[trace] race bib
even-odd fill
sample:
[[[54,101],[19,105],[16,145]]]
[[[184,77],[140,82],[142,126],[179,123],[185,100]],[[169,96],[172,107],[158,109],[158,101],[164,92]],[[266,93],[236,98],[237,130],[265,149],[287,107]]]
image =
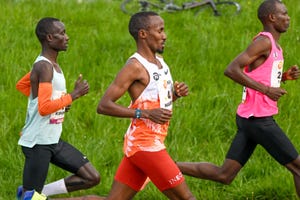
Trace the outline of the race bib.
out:
[[[272,70],[271,81],[271,86],[274,87],[280,87],[280,85],[282,77],[283,65],[283,61],[281,60],[277,60],[273,62]]]
[[[53,112],[50,116],[50,124],[58,124],[63,122],[64,120],[64,118],[65,108],[63,108],[59,110],[54,113]],[[64,91],[53,91],[52,97],[53,101],[55,99],[57,99],[61,97],[66,94]]]
[[[172,81],[170,80],[161,80],[163,81],[159,81],[158,83],[160,103],[160,107],[163,108],[167,109],[172,110]]]

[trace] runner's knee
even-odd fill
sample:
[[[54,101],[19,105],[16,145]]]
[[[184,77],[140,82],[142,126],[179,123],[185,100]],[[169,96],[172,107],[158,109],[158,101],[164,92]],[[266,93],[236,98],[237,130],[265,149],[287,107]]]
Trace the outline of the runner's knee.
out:
[[[88,179],[88,183],[91,187],[99,184],[101,179],[100,174],[97,172],[95,172],[92,174],[91,175]]]

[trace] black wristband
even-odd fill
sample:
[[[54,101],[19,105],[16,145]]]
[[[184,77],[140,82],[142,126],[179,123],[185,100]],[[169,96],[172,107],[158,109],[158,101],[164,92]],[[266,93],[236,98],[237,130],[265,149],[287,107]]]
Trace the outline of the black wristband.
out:
[[[179,98],[182,97],[178,95],[174,89],[174,96],[177,96],[175,97]]]
[[[140,119],[141,117],[142,112],[141,111],[138,107],[135,111],[135,118]]]

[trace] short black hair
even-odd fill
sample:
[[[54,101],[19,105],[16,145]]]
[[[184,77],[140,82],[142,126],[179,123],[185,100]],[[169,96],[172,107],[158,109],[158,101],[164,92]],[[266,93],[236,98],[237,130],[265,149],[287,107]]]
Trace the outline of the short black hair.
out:
[[[264,23],[269,15],[275,13],[276,11],[276,5],[277,3],[282,4],[281,0],[265,0],[259,7],[257,12],[257,16],[259,20],[263,23]]]
[[[53,29],[53,23],[61,20],[51,17],[46,17],[41,19],[40,20],[37,25],[36,28],[35,32],[37,37],[41,43],[46,39],[47,34],[52,33]]]
[[[129,27],[129,32],[136,41],[138,37],[138,34],[139,30],[143,29],[147,29],[148,28],[150,24],[149,23],[149,16],[157,16],[159,15],[155,12],[151,11],[145,11],[143,12],[139,12],[132,15],[130,19],[128,29]]]

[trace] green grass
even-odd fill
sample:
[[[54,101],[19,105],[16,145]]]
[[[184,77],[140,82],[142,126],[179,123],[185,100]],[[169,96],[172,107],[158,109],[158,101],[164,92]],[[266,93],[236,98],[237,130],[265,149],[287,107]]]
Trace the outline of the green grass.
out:
[[[73,104],[71,110],[66,117],[62,138],[73,144],[86,154],[102,175],[101,183],[97,186],[87,190],[72,193],[68,196],[76,196],[90,194],[105,195],[109,192],[115,171],[122,156],[122,139],[130,120],[110,117],[96,114],[96,107],[105,90],[128,58],[135,50],[135,45],[127,30],[129,17],[120,11],[120,0],[83,0],[82,4],[74,0],[0,0],[1,5],[0,20],[0,45],[2,49],[0,56],[1,77],[0,82],[1,119],[0,130],[1,145],[0,152],[0,200],[14,199],[16,187],[22,183],[22,172],[24,157],[17,143],[25,118],[27,99],[15,90],[15,82],[29,70],[35,58],[40,52],[40,46],[34,34],[35,25],[41,17],[50,16],[59,18],[65,23],[70,40],[68,51],[60,54],[59,61],[65,73],[69,90],[73,90],[73,84],[80,72],[90,83],[90,93]],[[204,9],[196,15],[191,11],[162,14],[168,38],[164,55],[166,62],[170,65],[174,80],[184,81],[189,85],[190,93],[189,97],[179,100],[175,105],[174,115],[166,142],[169,152],[174,159],[179,161],[208,161],[221,164],[236,130],[235,123],[235,115],[236,107],[241,98],[241,87],[224,76],[223,72],[229,62],[248,45],[254,35],[262,28],[256,17],[256,9],[261,1],[247,0],[239,0],[243,10],[238,16],[228,16],[214,17],[210,9]],[[296,199],[292,176],[288,171],[273,160],[262,148],[258,147],[249,161],[230,186],[226,186],[209,181],[186,177],[187,183],[197,198],[210,200],[221,199],[275,199]],[[274,117],[298,149],[300,137],[298,132],[300,128],[298,116],[299,108],[298,100],[300,97],[298,80],[282,85],[289,93],[279,101],[280,115]],[[281,36],[280,42],[285,52],[285,67],[298,63],[299,47],[299,6],[295,6],[290,0],[286,2],[291,18],[291,25],[289,31]],[[146,189],[139,193],[135,199],[167,199],[150,183]],[[51,165],[47,182],[54,181],[69,174]],[[126,96],[118,101],[126,107],[129,103],[129,97]]]

